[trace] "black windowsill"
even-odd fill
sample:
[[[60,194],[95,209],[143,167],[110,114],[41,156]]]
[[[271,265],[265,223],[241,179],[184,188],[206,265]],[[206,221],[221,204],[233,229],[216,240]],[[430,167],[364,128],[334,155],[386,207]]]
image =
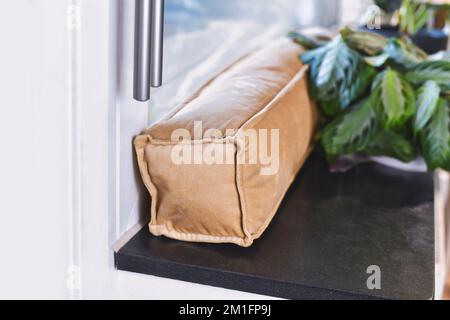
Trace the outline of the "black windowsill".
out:
[[[309,160],[292,186],[276,217],[267,232],[250,248],[242,248],[232,245],[195,244],[154,237],[144,228],[120,250],[115,255],[117,269],[271,296],[292,299],[432,299],[434,294],[434,184],[432,174],[407,173],[374,164],[362,165],[344,174],[330,174],[321,156],[315,153]],[[367,267],[378,265],[382,270],[381,289],[372,291],[367,288]]]

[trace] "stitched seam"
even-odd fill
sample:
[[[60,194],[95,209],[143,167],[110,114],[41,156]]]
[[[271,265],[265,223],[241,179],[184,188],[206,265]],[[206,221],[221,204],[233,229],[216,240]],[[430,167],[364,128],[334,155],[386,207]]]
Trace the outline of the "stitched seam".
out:
[[[211,237],[205,240],[214,241],[227,242],[229,238],[231,242],[246,246],[250,245],[253,241],[238,237],[209,236],[198,234],[197,235],[193,234],[185,233],[174,231],[169,231],[166,225],[161,225],[157,224],[158,210],[157,211],[158,195],[157,187],[153,183],[151,175],[148,166],[147,161],[143,160],[141,169],[141,160],[138,161],[141,173],[144,177],[144,183],[146,186],[152,197],[152,199],[150,229],[155,228],[162,228],[166,231],[162,233],[170,237],[170,233],[176,234],[180,241],[189,237],[194,237],[193,241],[202,241],[202,239],[198,239],[198,237]],[[149,135],[138,137],[136,141],[140,141],[136,143],[138,151],[138,155],[139,159],[145,159],[145,146],[144,148],[139,144],[142,144],[141,139],[147,138],[147,142],[150,142],[150,145],[155,146],[169,146],[172,144],[162,141],[162,144],[156,144],[152,143],[151,137]],[[232,138],[230,143],[230,139],[221,139],[217,141],[212,140],[211,143],[224,144],[231,144],[237,147]],[[243,229],[244,236],[249,238],[249,232]],[[237,191],[239,200],[240,201],[239,193]],[[242,216],[242,209],[241,214]]]
[[[240,127],[239,130],[241,130],[251,125],[256,126],[263,118],[262,116],[277,106],[280,100],[290,93],[291,89],[300,82],[302,81],[306,72],[309,68],[309,66],[303,66],[291,79],[275,97],[261,110]]]
[[[158,194],[158,190],[153,183],[150,173],[148,164],[145,158],[145,150],[147,143],[145,144],[142,143],[145,138],[149,139],[149,136],[141,136],[137,138],[135,145],[136,147],[136,152],[138,160],[138,166],[145,185],[150,194],[152,199],[151,202],[151,221],[157,223],[157,214]]]
[[[237,154],[236,155],[237,159],[236,160],[236,184],[240,205],[242,221],[241,222],[244,233],[249,242],[253,242],[252,236],[248,229],[247,213],[247,209],[242,182],[242,170],[238,160],[242,157],[246,150],[244,145],[243,147],[241,139],[236,141]]]
[[[246,196],[245,189],[242,184],[242,176],[244,169],[243,165],[239,165],[236,160],[237,172],[237,184],[241,205],[241,209],[243,217],[243,224],[244,232],[249,239],[255,240],[256,236],[261,230],[265,230],[273,219],[284,196],[286,192],[284,192],[282,197],[277,206],[275,206],[276,210],[270,214],[269,218],[264,222],[263,226],[258,229],[258,232],[252,234],[248,229],[248,223],[247,218],[248,218],[246,202]],[[277,106],[279,101],[280,100],[290,93],[292,88],[293,88],[303,79],[304,75],[308,68],[308,66],[304,66],[300,70],[266,107],[253,117],[238,130],[241,130],[245,127],[250,125],[255,126],[263,119],[265,114]],[[237,139],[237,146],[243,145],[241,141]],[[245,146],[241,149],[245,152]],[[292,185],[293,179],[291,183]],[[241,154],[237,155],[240,156]]]
[[[235,237],[217,236],[212,235],[196,234],[184,232],[181,232],[173,230],[169,230],[166,225],[159,225],[153,224],[155,225],[150,225],[150,230],[158,234],[162,234],[166,236],[171,235],[178,238],[202,241],[200,240],[219,241],[224,241],[226,242],[231,241],[241,243],[245,243],[244,239],[239,237]]]

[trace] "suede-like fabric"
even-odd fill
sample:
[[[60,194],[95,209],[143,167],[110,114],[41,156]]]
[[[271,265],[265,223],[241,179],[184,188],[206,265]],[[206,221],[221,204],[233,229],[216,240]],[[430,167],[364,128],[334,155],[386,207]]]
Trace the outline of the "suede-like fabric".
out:
[[[216,243],[233,243],[246,248],[263,234],[277,211],[284,196],[310,152],[318,119],[317,109],[307,94],[307,66],[301,65],[298,56],[303,49],[287,40],[273,43],[255,53],[242,58],[209,82],[192,97],[164,119],[135,139],[135,145],[140,171],[144,182],[152,197],[150,230],[152,234],[185,241]],[[250,164],[239,162],[243,155],[249,153],[249,142],[239,134],[249,129],[266,130],[270,133],[273,128],[279,131],[279,169],[275,174],[261,175],[262,164]],[[174,164],[173,151],[180,141],[172,141],[172,133],[178,129],[185,129],[193,138],[185,143],[191,145],[200,145],[205,148],[218,145],[234,157],[226,164]],[[209,129],[219,129],[222,135],[212,138],[198,137],[197,121],[202,123],[202,133]]]

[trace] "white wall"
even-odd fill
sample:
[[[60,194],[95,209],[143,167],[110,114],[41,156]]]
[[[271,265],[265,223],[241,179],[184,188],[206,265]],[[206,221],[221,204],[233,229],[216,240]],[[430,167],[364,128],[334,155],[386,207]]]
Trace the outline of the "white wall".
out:
[[[69,263],[68,248],[68,221],[71,208],[69,177],[71,140],[69,130],[71,119],[69,104],[68,51],[68,33],[66,27],[66,2],[59,0],[10,0],[0,2],[0,144],[1,148],[0,167],[0,298],[31,297],[53,298],[66,297],[66,270]]]

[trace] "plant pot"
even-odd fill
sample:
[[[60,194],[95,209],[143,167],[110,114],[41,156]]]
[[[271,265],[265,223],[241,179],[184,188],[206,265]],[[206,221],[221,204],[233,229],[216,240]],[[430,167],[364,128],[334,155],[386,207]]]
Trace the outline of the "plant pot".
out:
[[[446,51],[448,48],[448,42],[449,38],[448,33],[443,30],[437,30],[439,29],[431,30],[427,30],[423,29],[413,36],[411,38],[415,44],[421,48],[429,54],[433,54],[442,51]]]
[[[422,29],[415,35],[411,37],[412,41],[419,47],[427,53],[432,54],[436,53],[440,51],[446,51],[448,48],[448,43],[449,37],[448,33],[443,30],[436,29],[432,30]],[[386,37],[399,37],[403,35],[403,34],[398,27],[388,25],[384,25],[379,29],[370,29],[365,26],[361,28],[364,31],[372,32]]]
[[[402,4],[403,0],[374,0],[375,4],[379,7],[385,12],[389,14],[392,14],[398,10],[399,10]]]

